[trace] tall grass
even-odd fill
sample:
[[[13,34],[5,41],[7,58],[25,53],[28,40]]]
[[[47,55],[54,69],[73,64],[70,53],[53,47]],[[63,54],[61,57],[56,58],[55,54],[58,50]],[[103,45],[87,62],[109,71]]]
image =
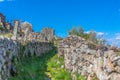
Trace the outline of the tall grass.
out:
[[[53,80],[70,80],[70,73],[66,71],[63,67],[64,67],[64,60],[63,58],[59,59],[57,55],[57,51],[56,50],[58,49],[54,48],[53,50],[45,54],[40,57],[34,57],[36,56],[26,58],[22,58],[21,61],[17,62],[15,62],[15,63],[17,67],[17,76],[9,78],[11,79],[9,80],[46,80],[47,78],[51,78]]]

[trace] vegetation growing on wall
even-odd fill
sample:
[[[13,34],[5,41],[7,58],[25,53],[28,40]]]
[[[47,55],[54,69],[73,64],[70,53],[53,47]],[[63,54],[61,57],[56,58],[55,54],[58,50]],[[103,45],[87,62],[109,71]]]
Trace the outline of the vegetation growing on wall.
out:
[[[107,42],[106,41],[105,39],[98,39],[97,37],[97,33],[94,31],[90,31],[86,33],[82,27],[78,26],[79,27],[74,27],[70,30],[69,30],[68,34],[71,35],[76,35],[84,38],[90,41],[91,42],[96,43],[94,44],[99,44],[103,45]]]

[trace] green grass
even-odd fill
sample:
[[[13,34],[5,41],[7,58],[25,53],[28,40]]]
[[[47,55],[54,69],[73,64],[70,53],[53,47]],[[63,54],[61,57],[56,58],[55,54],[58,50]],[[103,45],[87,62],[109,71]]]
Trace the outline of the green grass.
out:
[[[3,34],[0,34],[0,38],[2,36],[6,38],[11,38],[13,34],[11,33],[7,33]]]
[[[74,73],[76,77],[76,80],[86,80],[88,79],[84,76],[80,74],[76,73]]]
[[[70,72],[67,71],[64,67],[64,57],[58,58],[57,51],[57,49],[55,48],[49,52],[45,54],[40,57],[34,57],[36,56],[30,57],[26,57],[28,58],[21,57],[20,61],[15,61],[15,63],[17,66],[17,76],[9,78],[11,79],[9,80],[46,80],[46,78],[51,78],[51,80],[71,80],[71,76]],[[76,79],[77,80],[85,80],[87,79],[83,76],[79,74],[75,73]]]
[[[1,24],[0,26],[0,30],[4,30]]]
[[[63,39],[55,39],[54,41],[54,45],[57,46],[58,46],[59,42]]]
[[[56,54],[54,57],[53,55],[53,59],[52,57],[49,62],[46,64],[48,65],[47,70],[50,72],[46,73],[51,75],[49,76],[53,79],[51,80],[71,80],[71,78],[70,74],[66,69],[65,71],[64,64],[64,58],[62,57],[63,58],[58,58],[58,57]]]
[[[119,56],[120,56],[120,52],[116,52]]]
[[[26,58],[22,58],[21,61],[18,62],[17,60],[15,63],[17,66],[17,71],[18,75],[14,77],[11,77],[10,80],[46,80],[46,78],[51,78],[53,80],[71,80],[71,77],[69,72],[65,70],[64,65],[64,59],[63,57],[59,59],[57,55],[57,52],[55,48],[53,48],[55,49],[51,51],[46,54],[41,56],[42,57],[34,57],[36,56]]]

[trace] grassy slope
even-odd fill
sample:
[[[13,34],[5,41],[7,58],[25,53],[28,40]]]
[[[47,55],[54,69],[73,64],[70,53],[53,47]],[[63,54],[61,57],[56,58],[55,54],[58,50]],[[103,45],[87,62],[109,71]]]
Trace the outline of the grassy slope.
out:
[[[4,34],[0,34],[0,38],[2,36],[6,38],[11,38],[13,34],[11,33],[8,33]]]

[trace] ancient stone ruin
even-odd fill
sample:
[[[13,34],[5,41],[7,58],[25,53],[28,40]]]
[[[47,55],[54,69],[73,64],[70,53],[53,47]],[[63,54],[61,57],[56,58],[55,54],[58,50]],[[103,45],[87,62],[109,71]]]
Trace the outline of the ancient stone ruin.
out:
[[[54,30],[50,28],[46,28],[42,30],[44,31],[37,33],[38,32],[33,32],[32,26],[33,25],[28,22],[20,22],[19,20],[15,20],[14,23],[14,27],[12,27],[11,23],[6,22],[5,17],[3,14],[0,14],[0,33],[3,34],[3,33],[5,34],[12,33],[12,37],[10,38],[8,38],[0,37],[0,80],[9,80],[10,76],[11,76],[15,75],[17,71],[16,66],[14,63],[15,60],[20,60],[22,56],[23,57],[29,57],[34,56],[39,57],[43,54],[44,54],[53,49],[53,44],[49,43],[54,39]]]
[[[114,48],[109,48],[106,46],[101,46],[103,47],[98,46],[93,43],[91,43],[83,38],[76,36],[69,36],[61,41],[58,46],[58,55],[59,57],[64,56],[65,61],[64,64],[66,69],[70,72],[71,72],[72,78],[72,80],[76,80],[75,73],[77,73],[83,75],[87,77],[87,80],[94,80],[92,79],[96,76],[98,80],[120,80],[120,56],[114,51],[117,51],[117,49],[113,47]],[[13,37],[9,38],[0,37],[0,80],[9,80],[9,78],[17,73],[16,65],[14,63],[15,60],[20,60],[22,56],[23,57],[29,57],[34,56],[39,57],[49,51],[53,49],[53,44],[51,44],[54,40],[54,30],[50,28],[45,28],[40,32],[34,32],[32,28],[33,27],[31,23],[27,22],[20,22],[19,20],[15,20],[14,23],[14,25],[11,25],[11,23],[6,22],[6,19],[4,15],[0,13],[0,33],[3,34],[8,33],[12,33],[12,36]]]
[[[0,23],[2,23],[5,29],[6,18],[1,12],[0,15]]]
[[[50,28],[44,28],[41,32],[37,33],[39,32],[35,33],[37,32],[28,32],[28,34],[26,30],[26,32],[27,36],[26,36],[28,40],[33,41],[38,40],[36,41],[45,42],[53,42],[54,38],[54,30]]]
[[[80,37],[74,36],[68,36],[70,37],[66,38],[60,42],[58,47],[59,57],[64,56],[65,62],[65,68],[70,71],[73,76],[73,79],[71,80],[75,80],[74,75],[76,73],[78,73],[87,77],[87,80],[93,80],[94,76],[97,76],[98,80],[120,80],[120,56],[112,50],[105,50],[105,51],[100,49],[96,50],[96,48],[94,49],[90,49],[89,44],[88,46],[89,42],[88,41]]]
[[[11,29],[12,25],[10,23],[6,22],[6,18],[1,12],[0,14],[0,33],[4,33],[8,31],[9,32],[11,32],[12,27]]]
[[[37,41],[35,40],[42,42],[53,42],[54,36],[54,30],[50,28],[46,27],[48,28],[44,28],[41,32],[34,32],[32,26],[33,28],[32,24],[26,21],[24,22],[22,22],[18,20],[14,20],[14,25],[10,24],[12,23],[6,22],[6,18],[1,12],[0,14],[0,33],[12,33],[13,34],[12,39],[14,40],[25,41],[29,40],[27,41]]]
[[[41,32],[34,32],[32,28],[32,25],[31,24],[27,22],[19,23],[19,21],[15,21],[15,27],[14,25],[13,35],[12,39],[22,41],[33,41],[48,42],[53,42],[54,38],[54,30],[50,28],[46,27],[48,28],[44,28]]]

